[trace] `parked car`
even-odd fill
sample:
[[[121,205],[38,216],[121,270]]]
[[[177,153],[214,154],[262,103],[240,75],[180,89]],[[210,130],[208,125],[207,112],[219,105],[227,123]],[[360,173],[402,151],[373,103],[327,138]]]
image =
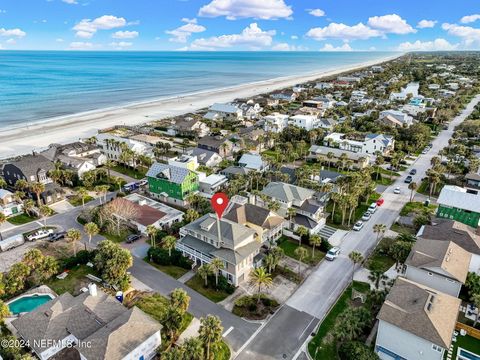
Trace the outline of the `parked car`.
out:
[[[364,221],[368,221],[371,217],[373,215],[369,212],[371,211],[366,211],[363,215],[361,219]]]
[[[126,240],[127,243],[132,243],[140,239],[141,237],[141,235],[139,234],[132,234],[128,236]]]
[[[401,192],[400,187],[395,187],[394,192],[394,194],[400,194]]]
[[[363,228],[364,224],[362,221],[358,221],[354,224],[353,229],[355,231],[359,231]]]
[[[415,168],[413,169],[411,169],[410,174],[411,175],[416,175],[417,171]]]
[[[43,239],[50,236],[50,234],[53,234],[53,229],[41,229],[27,236],[27,240],[30,241],[34,241],[38,240]]]
[[[385,199],[381,198],[377,200],[376,203],[376,204],[378,207],[383,205],[384,201],[384,200]]]
[[[337,258],[340,254],[340,248],[338,247],[332,247],[327,253],[325,257],[326,260],[331,261],[332,261]]]
[[[61,232],[54,233],[49,235],[48,240],[48,241],[53,242],[55,242],[65,238],[67,232],[63,231]]]
[[[147,179],[143,179],[138,182],[138,183],[140,187],[145,186],[148,184],[148,180]]]
[[[429,148],[425,148],[422,152],[422,154],[427,154],[429,150]]]
[[[375,210],[376,212],[378,206],[376,202],[372,203],[369,207],[368,210],[371,214],[375,213]]]
[[[406,177],[404,181],[404,182],[409,184],[410,183],[413,181],[412,175],[411,177],[410,175]]]

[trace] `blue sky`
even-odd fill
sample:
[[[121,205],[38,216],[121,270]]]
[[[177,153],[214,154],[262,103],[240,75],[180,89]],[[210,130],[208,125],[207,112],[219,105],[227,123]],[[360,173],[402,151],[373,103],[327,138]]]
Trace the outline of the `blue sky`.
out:
[[[0,0],[0,49],[107,50],[289,50],[331,51],[335,50],[352,51],[375,50],[379,51],[449,50],[480,49],[480,8],[476,0],[357,0]]]

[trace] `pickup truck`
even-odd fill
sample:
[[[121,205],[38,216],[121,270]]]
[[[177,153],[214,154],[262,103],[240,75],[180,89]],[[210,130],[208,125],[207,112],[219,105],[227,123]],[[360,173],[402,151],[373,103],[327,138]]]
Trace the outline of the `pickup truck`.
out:
[[[29,241],[34,241],[46,238],[53,234],[53,229],[41,229],[27,236],[26,239]]]

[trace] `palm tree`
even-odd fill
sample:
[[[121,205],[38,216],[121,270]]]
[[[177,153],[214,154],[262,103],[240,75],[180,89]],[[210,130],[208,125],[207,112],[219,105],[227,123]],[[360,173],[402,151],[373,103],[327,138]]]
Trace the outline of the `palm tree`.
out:
[[[85,203],[85,199],[88,197],[88,191],[83,187],[79,187],[77,191],[77,196],[81,199],[82,203],[82,207],[84,207]]]
[[[28,182],[24,179],[20,179],[15,182],[15,189],[21,191],[23,191],[29,188],[29,186]]]
[[[272,284],[272,278],[270,274],[266,271],[264,267],[259,267],[251,271],[249,280],[251,284],[257,287],[257,291],[258,297],[257,301],[260,302],[260,298],[262,287],[269,288]]]
[[[373,282],[376,290],[378,290],[381,282],[385,282],[388,278],[381,270],[370,270],[370,274],[368,277],[369,280]]]
[[[299,236],[299,246],[301,245],[301,241],[303,236],[307,236],[309,233],[308,229],[303,226],[298,226],[298,228],[296,230],[297,235]]]
[[[169,254],[169,257],[171,257],[171,252],[175,247],[177,240],[174,236],[168,235],[162,239],[162,246],[163,248],[168,250]]]
[[[170,293],[171,305],[177,309],[180,309],[183,315],[186,312],[189,306],[190,301],[190,297],[184,289],[178,288],[176,289],[175,289]]]
[[[1,225],[7,221],[7,218],[3,212],[0,212],[0,228],[1,226]],[[3,238],[0,230],[0,240],[3,240]]]
[[[46,221],[48,216],[52,215],[53,211],[52,209],[45,205],[42,205],[39,209],[39,211],[43,218],[44,222],[44,227],[46,227]]]
[[[375,224],[373,227],[373,232],[377,234],[377,243],[378,241],[380,236],[384,234],[386,232],[387,228],[385,224]]]
[[[70,242],[72,243],[73,253],[74,251],[74,256],[76,256],[76,242],[78,242],[81,238],[82,236],[80,230],[73,228],[72,228],[68,230],[66,234],[66,239]]]
[[[212,272],[212,270],[209,264],[206,263],[199,267],[197,271],[199,276],[205,281],[205,287],[209,286],[208,285],[208,277]]]
[[[111,168],[115,167],[116,163],[115,161],[111,160],[107,160],[104,165],[107,170],[108,178],[110,179],[111,176],[110,173]]]
[[[124,183],[124,179],[120,177],[116,176],[118,177],[114,177],[114,183],[118,186],[118,190],[120,193],[122,189],[121,188],[122,184]]]
[[[212,360],[214,354],[210,352],[212,348],[220,342],[222,338],[223,328],[221,325],[221,321],[219,317],[211,315],[208,315],[204,318],[200,318],[199,338],[202,342],[206,351],[205,350],[206,360]]]
[[[92,237],[98,234],[100,229],[99,228],[96,223],[92,222],[91,222],[84,224],[84,230],[87,235],[88,235],[89,239],[89,245],[91,242]]]
[[[349,255],[349,259],[351,260],[353,264],[352,271],[352,280],[353,282],[354,271],[355,273],[355,268],[357,264],[362,262],[364,259],[360,252],[356,251],[352,251]]]
[[[289,219],[291,229],[292,227],[293,229],[293,225],[292,222],[293,216],[297,215],[296,214],[296,209],[292,207],[289,207],[287,210],[287,215]]]
[[[303,247],[300,246],[295,249],[294,253],[298,258],[298,268],[300,272],[300,267],[301,263],[303,260],[308,254],[307,250]]]
[[[23,209],[29,216],[34,206],[34,201],[30,199],[27,199],[23,201]]]
[[[0,188],[2,189],[6,188],[7,184],[5,180],[2,178],[0,178]]]
[[[379,155],[381,156],[377,156],[375,160],[375,165],[377,166],[376,173],[376,180],[378,181],[379,176],[381,167],[381,165],[383,165],[385,161],[383,156]]]
[[[106,194],[108,193],[109,187],[108,185],[99,185],[95,187],[95,191],[100,195],[100,203],[102,203],[102,199],[103,197],[103,201],[106,202]]]
[[[146,229],[147,234],[150,240],[151,244],[152,247],[155,248],[155,238],[157,234],[158,230],[157,229],[154,225],[148,225]]]
[[[29,185],[30,190],[36,194],[37,202],[38,207],[40,208],[42,204],[40,195],[45,191],[45,184],[38,182],[34,182]],[[19,180],[20,181],[19,179],[17,182],[17,184]]]
[[[416,182],[412,182],[408,185],[408,189],[410,189],[411,190],[410,199],[409,201],[411,202],[413,201],[414,193],[414,192],[417,188],[417,184]]]
[[[224,261],[218,258],[214,258],[210,263],[211,270],[213,271],[215,275],[216,285],[218,288],[218,277],[220,270],[222,270],[224,267]]]
[[[322,240],[320,236],[318,235],[312,235],[309,240],[312,247],[312,259],[314,258],[314,254],[315,248],[316,246],[320,246],[322,242]]]

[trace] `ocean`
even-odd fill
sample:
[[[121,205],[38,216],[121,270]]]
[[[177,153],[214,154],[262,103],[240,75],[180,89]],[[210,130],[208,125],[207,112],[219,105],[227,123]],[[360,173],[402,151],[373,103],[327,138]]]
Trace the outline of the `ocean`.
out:
[[[395,53],[381,52],[85,52],[63,51],[12,51],[0,50],[0,128],[11,128],[30,125],[43,120],[104,108],[220,88],[280,77],[306,74],[330,70],[390,56]]]

